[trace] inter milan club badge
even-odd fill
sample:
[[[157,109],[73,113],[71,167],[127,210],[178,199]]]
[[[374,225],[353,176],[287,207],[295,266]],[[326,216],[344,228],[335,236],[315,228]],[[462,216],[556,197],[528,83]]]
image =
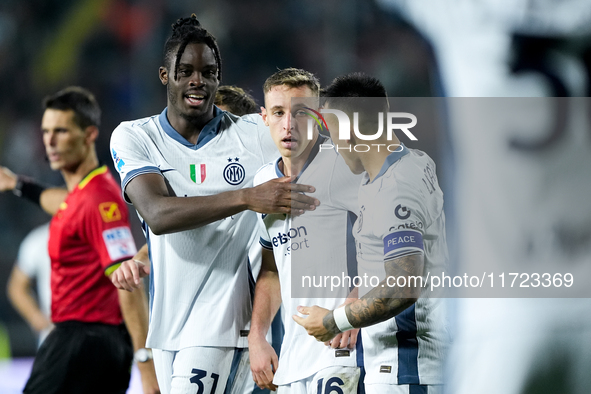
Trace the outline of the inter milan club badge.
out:
[[[239,162],[239,158],[237,157],[235,158],[228,158],[229,163],[225,168],[223,172],[224,178],[230,185],[237,185],[244,181],[245,175],[245,171],[243,166]]]

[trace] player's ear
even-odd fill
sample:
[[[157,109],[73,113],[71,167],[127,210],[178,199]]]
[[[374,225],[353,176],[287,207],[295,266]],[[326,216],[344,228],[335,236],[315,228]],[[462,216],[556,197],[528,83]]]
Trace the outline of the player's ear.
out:
[[[99,134],[99,130],[97,126],[88,126],[85,130],[85,140],[86,144],[90,144],[95,142],[97,139]]]
[[[159,70],[159,79],[160,79],[162,84],[165,85],[169,84],[168,83],[168,71],[166,67],[160,67]]]
[[[266,126],[269,126],[268,119],[268,117],[266,109],[264,106],[261,106],[261,114],[263,121]]]
[[[355,146],[357,142],[356,141],[355,137],[354,126],[352,122],[350,128],[350,134],[349,132],[350,138],[345,141],[350,145]]]

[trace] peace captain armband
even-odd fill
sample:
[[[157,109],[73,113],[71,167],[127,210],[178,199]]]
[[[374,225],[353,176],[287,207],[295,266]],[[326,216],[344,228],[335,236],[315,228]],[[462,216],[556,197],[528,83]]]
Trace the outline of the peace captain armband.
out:
[[[383,240],[384,248],[384,258],[389,259],[400,257],[404,255],[411,254],[424,251],[423,241],[423,237],[421,232],[414,230],[404,230],[393,232],[385,236]]]
[[[46,187],[42,185],[27,177],[22,176],[18,176],[16,186],[12,191],[14,195],[27,199],[39,205],[40,205],[40,197],[42,193],[46,188]]]
[[[354,328],[349,321],[346,314],[346,305],[333,310],[333,316],[336,325],[340,331],[340,332],[344,332],[349,330],[354,329]]]

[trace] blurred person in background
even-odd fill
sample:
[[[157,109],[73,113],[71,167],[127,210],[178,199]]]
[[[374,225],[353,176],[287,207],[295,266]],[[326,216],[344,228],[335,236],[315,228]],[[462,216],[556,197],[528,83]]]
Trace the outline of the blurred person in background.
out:
[[[94,144],[97,138],[101,111],[92,93],[80,87],[69,87],[44,100],[45,110],[42,121],[43,140],[51,168],[62,172],[68,192],[57,189],[47,189],[33,180],[16,176],[6,168],[0,168],[0,191],[12,190],[14,194],[39,204],[43,201],[47,211],[54,214],[50,227],[48,248],[51,261],[51,317],[55,326],[38,351],[24,393],[125,393],[129,384],[131,364],[134,352],[144,348],[148,322],[146,297],[143,292],[130,293],[116,290],[109,281],[108,275],[123,261],[132,257],[136,250],[129,226],[127,210],[120,194],[120,190],[105,165],[99,165]],[[152,362],[145,360],[137,365],[141,373],[144,393],[159,393]]]
[[[241,88],[236,86],[225,85],[218,87],[215,97],[214,104],[222,110],[227,111],[237,116],[241,116],[260,112],[255,100],[251,95],[247,93]]]
[[[378,4],[397,13],[416,27],[431,43],[436,59],[439,77],[437,94],[445,95],[450,145],[445,148],[453,196],[451,230],[456,272],[494,273],[496,286],[487,293],[468,292],[454,301],[454,334],[446,376],[450,394],[591,393],[591,302],[586,281],[591,275],[591,121],[589,115],[591,88],[591,9],[587,0],[536,0],[457,2],[379,0]],[[518,282],[501,284],[500,275],[519,274]],[[564,286],[563,277],[568,273],[574,278],[570,288]]]
[[[50,284],[50,277],[51,263],[48,254],[49,222],[32,230],[21,243],[16,261],[7,284],[7,294],[13,306],[27,322],[31,328],[38,336],[38,345],[40,345],[53,327],[50,316],[51,295]],[[33,293],[33,282],[36,282],[36,299]]]

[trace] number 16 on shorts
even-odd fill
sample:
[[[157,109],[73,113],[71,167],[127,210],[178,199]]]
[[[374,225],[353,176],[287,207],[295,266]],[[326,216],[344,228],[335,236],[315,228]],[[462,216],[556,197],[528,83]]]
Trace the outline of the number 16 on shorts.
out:
[[[356,394],[360,375],[360,371],[359,368],[353,367],[331,367],[322,370],[313,376],[311,384],[308,387],[308,394]]]

